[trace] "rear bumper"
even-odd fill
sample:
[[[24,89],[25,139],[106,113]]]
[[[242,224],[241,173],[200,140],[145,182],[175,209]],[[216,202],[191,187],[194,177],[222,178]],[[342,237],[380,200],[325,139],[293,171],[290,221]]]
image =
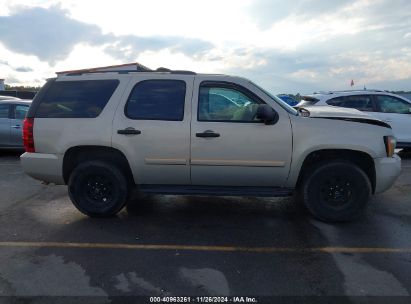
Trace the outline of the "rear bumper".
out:
[[[63,155],[55,154],[33,153],[28,153],[26,152],[20,157],[22,166],[25,173],[33,178],[43,181],[51,183],[60,184],[64,184],[63,173]]]
[[[395,154],[392,158],[380,158],[374,159],[376,174],[376,186],[375,193],[380,193],[385,191],[389,189],[393,185],[395,181],[401,173],[401,160],[399,156]]]

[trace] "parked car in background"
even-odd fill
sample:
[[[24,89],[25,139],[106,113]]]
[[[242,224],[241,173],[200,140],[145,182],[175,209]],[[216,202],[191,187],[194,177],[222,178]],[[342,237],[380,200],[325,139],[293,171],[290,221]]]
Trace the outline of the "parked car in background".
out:
[[[0,95],[0,101],[7,100],[20,100],[20,99],[16,97],[6,96]]]
[[[10,98],[6,100],[0,100],[0,149],[23,149],[23,141],[22,137],[23,121],[28,111],[31,101],[29,100],[21,100],[16,98],[12,98],[8,97]]]
[[[276,96],[285,102],[289,105],[292,106],[296,106],[299,102],[298,100],[291,96],[287,94],[280,94]]]
[[[411,152],[411,101],[401,96],[383,91],[377,90],[360,90],[356,91],[334,91],[317,93],[312,95],[304,96],[302,101],[296,107],[302,107],[310,105],[322,106],[326,105],[349,108],[353,108],[362,111],[387,123],[391,126],[397,139],[397,148],[405,149]]]

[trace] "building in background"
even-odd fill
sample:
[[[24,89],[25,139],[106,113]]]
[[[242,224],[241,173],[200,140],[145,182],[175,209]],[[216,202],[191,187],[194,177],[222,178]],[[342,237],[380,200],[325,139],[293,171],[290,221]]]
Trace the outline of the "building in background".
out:
[[[4,84],[5,79],[0,79],[0,91],[6,90],[5,89],[5,82]]]

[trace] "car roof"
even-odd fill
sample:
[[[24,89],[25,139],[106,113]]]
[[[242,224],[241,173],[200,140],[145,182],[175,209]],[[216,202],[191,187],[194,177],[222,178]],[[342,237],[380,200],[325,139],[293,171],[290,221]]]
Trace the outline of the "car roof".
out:
[[[399,99],[405,100],[409,102],[411,102],[404,97],[396,94],[381,90],[349,90],[345,91],[336,91],[320,92],[309,95],[305,95],[309,98],[314,98],[320,101],[328,100],[337,97],[345,96],[362,95],[386,95],[401,98]],[[306,96],[303,96],[303,100],[304,98]]]
[[[0,100],[0,104],[15,104],[26,105],[30,105],[32,101],[33,100],[23,99],[11,99],[9,100]]]
[[[0,100],[19,100],[21,99],[13,96],[4,95],[0,95]]]
[[[172,70],[163,68],[159,68],[159,69],[151,71],[126,70],[118,70],[96,71],[87,71],[71,73],[57,75],[57,77],[51,78],[48,80],[57,79],[57,80],[62,79],[66,80],[76,76],[90,76],[97,75],[95,76],[110,75],[135,75],[133,76],[139,75],[143,76],[150,75],[181,75],[194,76],[192,77],[198,76],[202,77],[206,76],[221,77],[221,78],[226,77],[251,81],[246,78],[232,75],[213,73],[197,73],[192,71],[182,70]]]

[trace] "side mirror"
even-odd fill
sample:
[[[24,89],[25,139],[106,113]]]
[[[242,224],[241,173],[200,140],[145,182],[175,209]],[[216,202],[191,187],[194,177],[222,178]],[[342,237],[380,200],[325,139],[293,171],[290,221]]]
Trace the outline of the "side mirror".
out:
[[[279,114],[268,105],[266,104],[261,104],[263,105],[259,105],[257,109],[256,118],[262,121],[263,122],[267,125],[273,125],[277,123],[279,119]]]

